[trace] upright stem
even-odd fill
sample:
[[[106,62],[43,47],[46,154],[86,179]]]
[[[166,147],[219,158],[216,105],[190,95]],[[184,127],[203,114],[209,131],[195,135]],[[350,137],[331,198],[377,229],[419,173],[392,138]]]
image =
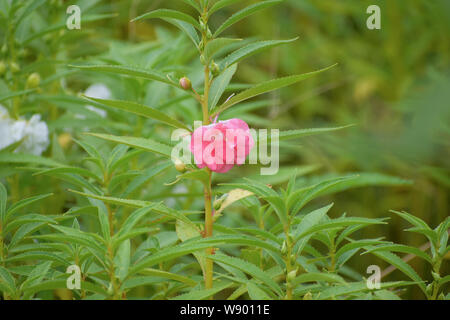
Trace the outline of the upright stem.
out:
[[[213,223],[212,200],[212,189],[211,185],[212,179],[212,172],[207,168],[207,170],[209,177],[207,184],[205,184],[204,189],[205,215],[205,222],[204,237],[211,237],[213,234]],[[207,126],[210,122],[209,115],[209,95],[211,80],[209,63],[206,63],[204,69],[204,93],[201,100],[203,119],[203,124]],[[209,289],[213,287],[213,261],[210,259],[206,259],[205,272],[204,276],[205,288]],[[207,30],[202,31],[202,40],[203,44],[202,55],[208,41]],[[205,26],[207,26],[207,6],[205,6],[201,19],[202,19]],[[213,248],[207,248],[206,251],[207,256],[213,254]]]

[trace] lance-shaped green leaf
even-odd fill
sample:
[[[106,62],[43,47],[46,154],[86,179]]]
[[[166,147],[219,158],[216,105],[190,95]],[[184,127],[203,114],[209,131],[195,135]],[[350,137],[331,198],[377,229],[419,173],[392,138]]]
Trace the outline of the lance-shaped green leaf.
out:
[[[147,268],[138,273],[148,276],[151,276],[164,278],[166,279],[178,281],[186,284],[191,287],[195,287],[198,283],[198,282],[190,278],[178,274],[160,270],[157,269]]]
[[[100,182],[103,180],[93,172],[89,170],[83,168],[73,167],[56,167],[58,168],[53,168],[40,171],[33,174],[33,176],[42,175],[50,175],[54,173],[79,174],[77,175],[79,175],[92,178],[98,182]]]
[[[170,146],[159,143],[150,139],[132,137],[122,136],[116,136],[105,134],[85,133],[87,134],[105,140],[123,144],[136,148],[162,155],[166,157],[170,158],[172,149]]]
[[[37,90],[38,89],[28,89],[26,90],[10,92],[0,95],[0,102],[2,102],[13,98],[31,93]]]
[[[175,119],[156,109],[137,103],[128,101],[114,100],[108,100],[89,97],[85,97],[89,100],[94,101],[109,107],[129,112],[155,120],[162,122],[176,128],[181,128],[190,131],[188,127],[181,122]]]
[[[206,61],[210,61],[218,51],[227,46],[236,42],[242,41],[242,39],[224,38],[219,38],[215,39],[211,40],[213,41],[208,42],[205,48],[204,55]]]
[[[427,261],[431,264],[432,264],[432,260],[430,256],[423,251],[418,248],[404,245],[396,244],[385,244],[383,245],[377,246],[371,249],[364,253],[369,253],[381,251],[395,252],[399,252],[409,254],[411,254],[421,258]]]
[[[345,280],[340,276],[336,274],[331,274],[315,272],[310,272],[302,274],[301,274],[295,278],[292,282],[293,285],[297,285],[302,284],[308,282],[318,282],[337,283],[346,284]]]
[[[233,284],[231,283],[228,282],[224,283],[215,283],[213,287],[214,288],[209,289],[193,290],[187,293],[183,294],[171,299],[172,300],[203,300],[207,299],[212,296],[229,287]]]
[[[14,294],[15,290],[16,287],[14,278],[9,271],[5,268],[1,266],[0,267],[0,290],[5,291],[10,295]]]
[[[238,12],[234,14],[229,18],[218,28],[214,34],[215,38],[228,28],[234,24],[251,15],[261,10],[272,6],[281,2],[283,1],[281,0],[270,0],[266,1],[261,1],[255,4],[249,6]]]
[[[252,43],[248,45],[233,52],[220,62],[220,66],[224,69],[233,64],[241,61],[247,58],[260,52],[280,45],[289,43],[294,41],[298,39],[298,37],[293,39],[287,40],[278,40],[260,41]]]
[[[41,38],[46,34],[58,31],[67,28],[67,25],[65,20],[61,22],[56,24],[51,24],[51,26],[47,28],[41,30],[37,32],[31,32],[29,36],[22,41],[21,44],[22,46],[26,46],[27,44],[35,39]],[[87,15],[83,15],[82,22],[85,23],[92,22],[105,19],[117,17],[117,14],[113,13],[114,14],[101,14]]]
[[[225,7],[241,1],[242,0],[218,0],[208,11],[208,16],[210,16],[217,11]]]
[[[195,9],[199,12],[201,13],[201,9],[197,2],[195,1],[197,0],[181,0],[184,2],[189,5]]]
[[[198,34],[195,28],[190,24],[180,20],[165,18],[167,19],[162,19],[165,21],[175,26],[186,34],[194,44],[198,49],[199,42],[200,42]]]
[[[295,130],[281,131],[279,135],[279,139],[280,141],[293,139],[301,138],[314,135],[331,132],[345,129],[351,127],[352,127],[352,125],[349,125],[345,126],[336,127],[322,128],[317,128],[301,129]],[[267,140],[270,141],[270,135]]]
[[[1,153],[0,151],[0,163],[4,163],[11,164],[28,163],[38,165],[43,165],[51,167],[60,166],[62,166],[62,164],[51,159],[45,158],[43,157],[30,154],[10,153]]]
[[[9,208],[6,213],[5,217],[5,221],[6,221],[16,212],[22,208],[35,202],[44,199],[53,195],[52,193],[48,194],[45,194],[23,199],[15,203],[11,206]]]
[[[389,263],[394,266],[399,270],[406,275],[416,283],[421,288],[424,293],[426,293],[426,288],[424,282],[416,272],[410,265],[405,262],[399,257],[393,253],[389,252],[379,251],[375,251],[377,252],[372,252],[373,254]],[[371,250],[370,246],[367,250]]]
[[[196,29],[201,30],[201,28],[199,22],[191,16],[186,14],[179,11],[168,9],[159,9],[144,14],[135,18],[131,20],[131,22],[140,21],[138,20],[157,18],[166,19],[166,18],[178,20],[188,23],[195,27]]]
[[[259,95],[273,91],[299,82],[309,78],[315,75],[325,71],[335,66],[335,65],[316,71],[299,75],[290,76],[273,80],[258,84],[251,88],[240,93],[229,100],[220,106],[213,110],[213,116],[224,111],[234,105],[241,102]]]
[[[7,191],[4,185],[0,182],[0,223],[3,223],[5,219],[6,211],[7,193]]]
[[[171,85],[177,88],[181,87],[175,82],[171,80],[164,74],[158,71],[150,70],[140,67],[125,66],[119,65],[70,65],[70,67],[77,68],[84,70],[90,71],[111,73],[121,75],[157,81]]]
[[[135,208],[141,208],[148,207],[152,206],[152,210],[162,215],[164,215],[174,219],[178,219],[182,221],[191,225],[194,225],[192,221],[188,219],[185,215],[160,203],[155,203],[148,201],[125,199],[97,195],[95,194],[91,194],[80,192],[73,190],[69,190],[69,191],[77,194],[95,199],[101,200],[105,202]]]
[[[272,278],[268,273],[260,269],[260,268],[253,264],[240,259],[228,256],[221,254],[209,255],[208,258],[216,262],[224,263],[225,264],[236,268],[250,275],[256,279],[262,282],[272,289],[276,293],[280,296],[282,295],[282,291],[280,287]]]
[[[209,106],[210,110],[214,109],[228,86],[237,69],[237,65],[236,64],[228,68],[223,72],[216,78],[214,80],[211,86],[209,98]]]

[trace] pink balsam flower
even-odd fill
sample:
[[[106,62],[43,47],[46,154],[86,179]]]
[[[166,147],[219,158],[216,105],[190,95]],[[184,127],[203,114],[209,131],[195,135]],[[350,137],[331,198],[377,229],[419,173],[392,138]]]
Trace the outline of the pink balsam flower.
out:
[[[195,163],[200,169],[206,166],[212,171],[220,173],[224,173],[229,171],[236,165],[240,166],[244,163],[246,158],[250,152],[254,145],[254,141],[249,129],[247,123],[240,119],[229,119],[231,120],[222,121],[197,128],[192,134],[190,148],[194,156]]]

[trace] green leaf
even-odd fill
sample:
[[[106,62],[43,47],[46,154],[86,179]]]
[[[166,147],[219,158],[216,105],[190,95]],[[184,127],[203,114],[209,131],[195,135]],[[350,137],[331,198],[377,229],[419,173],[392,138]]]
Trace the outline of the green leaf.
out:
[[[16,286],[15,285],[15,281],[13,277],[9,271],[5,268],[1,266],[0,267],[0,289],[3,288],[5,288],[8,292],[10,295],[14,294]]]
[[[197,29],[201,31],[201,29],[200,25],[193,17],[179,11],[168,9],[159,9],[144,14],[135,18],[130,21],[133,22],[145,19],[160,18],[168,18],[183,21],[190,24],[196,28]]]
[[[373,291],[367,288],[367,284],[364,280],[364,282],[358,282],[332,287],[327,287],[320,291],[318,298],[324,300],[331,299],[335,299],[339,297],[350,295],[362,292]],[[411,284],[411,283],[404,281],[398,281],[396,282],[384,282],[380,283],[380,289],[393,288],[399,287]]]
[[[5,220],[6,211],[7,195],[7,191],[4,185],[0,182],[0,222],[2,225]]]
[[[11,92],[5,93],[7,94],[0,95],[0,102],[2,102],[19,96],[26,95],[33,92],[37,90],[38,89],[29,89],[27,90],[17,91]]]
[[[172,81],[162,73],[154,70],[150,70],[140,67],[136,67],[116,65],[84,65],[86,66],[78,65],[70,65],[70,67],[76,68],[89,71],[100,72],[104,72],[140,78],[157,81],[168,84],[175,87],[180,88],[178,84]]]
[[[154,205],[153,210],[158,213],[162,215],[170,217],[170,218],[182,220],[184,222],[189,224],[193,224],[185,215],[160,203],[153,203],[149,201],[133,200],[102,196],[93,194],[84,193],[68,189],[71,192],[76,193],[80,195],[104,201],[108,203],[116,204],[118,205],[122,205],[135,208],[141,208],[148,207]]]
[[[14,164],[25,163],[33,164],[38,165],[42,165],[51,167],[62,166],[62,164],[50,159],[30,154],[12,153],[0,153],[0,163]]]
[[[334,204],[329,205],[313,211],[305,215],[297,226],[297,227],[294,233],[294,237],[298,240],[300,235],[305,234],[313,227],[321,222],[322,220],[333,205]],[[300,254],[302,250],[310,238],[310,236],[303,239],[297,243],[298,249],[298,254]]]
[[[263,51],[280,45],[290,43],[297,40],[298,37],[293,39],[287,40],[278,40],[260,41],[252,43],[248,45],[233,52],[220,62],[221,69],[224,69],[249,57]]]
[[[86,177],[92,178],[101,184],[102,180],[102,179],[93,172],[89,170],[83,168],[73,167],[64,167],[66,166],[62,167],[47,169],[34,173],[33,176],[44,175],[50,175],[54,173],[60,173],[77,174]]]
[[[242,41],[242,39],[224,38],[219,38],[215,39],[212,39],[214,40],[208,42],[205,48],[204,55],[205,59],[209,62],[219,50],[229,45],[237,42]]]
[[[282,0],[269,0],[267,1],[261,1],[255,4],[251,5],[240,11],[234,14],[228,19],[218,28],[214,34],[215,38],[228,28],[234,24],[247,17],[261,10],[282,2]]]
[[[156,109],[137,103],[128,101],[112,100],[99,99],[90,97],[87,97],[88,99],[112,108],[114,108],[125,111],[148,118],[162,122],[176,128],[181,128],[190,131],[188,127],[181,122]]]
[[[279,286],[272,278],[269,274],[258,267],[250,263],[237,258],[232,257],[221,254],[215,254],[207,257],[216,262],[225,263],[223,264],[229,265],[238,269],[250,275],[256,279],[261,281],[269,287],[276,293],[280,296],[284,295],[283,294],[281,289]]]
[[[115,258],[116,270],[116,274],[118,278],[122,281],[126,278],[130,264],[131,256],[131,244],[129,239],[128,239],[124,241],[119,245]]]
[[[311,272],[307,273],[301,274],[295,278],[292,282],[294,286],[305,283],[310,282],[318,282],[337,283],[346,284],[346,281],[340,276],[336,274],[326,273]]]
[[[433,263],[431,257],[424,252],[418,248],[404,245],[396,244],[385,244],[380,246],[379,246],[372,248],[374,249],[367,250],[366,254],[367,253],[371,253],[380,251],[397,252],[405,253],[414,255],[421,258],[425,260],[431,264]]]
[[[23,11],[19,18],[16,20],[14,29],[13,29],[16,33],[19,28],[20,25],[24,19],[28,16],[34,11],[41,6],[47,1],[45,0],[33,0],[35,1],[30,1],[26,7]]]
[[[421,288],[424,293],[426,293],[426,290],[424,282],[411,266],[409,265],[396,255],[390,252],[376,251],[377,252],[372,252],[373,254],[389,263],[390,264],[394,266],[414,281]],[[368,250],[370,251],[371,249],[369,246]]]
[[[192,279],[178,274],[156,269],[148,268],[143,270],[140,273],[144,275],[157,277],[166,278],[166,279],[178,281],[188,285],[189,286],[193,287],[197,286],[198,282]]]
[[[168,158],[172,158],[171,157],[172,148],[170,146],[159,143],[150,139],[131,137],[121,136],[115,136],[106,134],[86,133],[86,134],[105,140],[118,143],[124,144],[129,146],[135,148],[151,152],[162,155]]]
[[[280,141],[293,139],[302,138],[308,136],[314,135],[331,132],[345,129],[351,127],[352,127],[352,125],[348,125],[346,126],[335,127],[327,128],[319,128],[303,129],[295,130],[281,131],[279,135],[279,139]]]
[[[242,0],[218,0],[208,11],[208,16],[210,16],[217,11],[225,7],[241,1]]]
[[[55,24],[51,24],[50,27],[44,29],[37,32],[30,32],[30,35],[25,39],[21,42],[21,45],[25,47],[32,41],[35,39],[41,38],[45,35],[49,33],[55,32],[67,28],[66,21],[64,20],[63,22]],[[83,15],[82,20],[83,24],[85,23],[97,21],[105,19],[117,17],[117,14],[113,13],[115,14],[103,14],[87,15]]]
[[[215,284],[213,288],[209,289],[207,289],[193,290],[185,294],[183,294],[171,299],[172,300],[203,300],[207,299],[212,296],[229,287],[233,284],[230,283],[227,283],[223,284]]]
[[[262,94],[282,88],[291,85],[309,78],[315,75],[325,71],[335,66],[336,65],[332,65],[332,66],[316,71],[299,75],[290,76],[273,80],[268,81],[257,85],[240,93],[229,100],[220,106],[213,110],[213,116],[224,111],[225,110],[236,104],[246,100]]]
[[[228,86],[237,69],[237,65],[232,65],[234,66],[229,67],[216,78],[214,80],[211,86],[211,88],[209,98],[209,106],[210,110],[214,109]]]
[[[253,281],[249,281],[247,284],[247,290],[251,300],[272,300],[272,299],[265,291],[258,287],[258,285]]]
[[[201,9],[200,7],[195,0],[181,0],[184,2],[189,5],[195,9],[200,13],[201,13]]]
[[[308,203],[312,200],[323,194],[325,192],[330,188],[336,185],[349,179],[353,179],[356,177],[342,177],[324,181],[310,187],[308,187],[297,190],[290,195],[287,200],[288,208],[291,212],[290,215],[294,216]]]

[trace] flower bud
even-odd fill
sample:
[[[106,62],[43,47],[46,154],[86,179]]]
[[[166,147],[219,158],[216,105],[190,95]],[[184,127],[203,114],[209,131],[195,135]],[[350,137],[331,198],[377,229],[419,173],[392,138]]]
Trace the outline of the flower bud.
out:
[[[40,83],[41,79],[39,74],[37,73],[32,73],[28,78],[26,83],[26,87],[31,89],[36,88],[40,85]]]
[[[207,30],[207,38],[209,39],[213,38],[213,36],[211,31],[208,27]]]
[[[220,197],[220,198],[215,200],[213,204],[213,207],[215,211],[219,210],[223,203],[226,199],[228,195],[229,194],[225,194]]]
[[[214,62],[211,65],[211,71],[214,77],[217,77],[220,73],[220,68],[218,64]]]
[[[292,282],[296,277],[297,273],[297,269],[290,271],[287,276],[287,280],[290,282]]]
[[[206,56],[202,55],[200,57],[200,62],[204,65],[206,65],[207,62],[205,57]]]
[[[6,71],[6,65],[4,61],[0,61],[0,76],[2,76]]]
[[[181,160],[177,159],[174,164],[175,164],[175,167],[178,172],[183,173],[186,171],[186,166]]]
[[[286,241],[283,241],[282,248],[281,247],[281,252],[284,256],[287,252],[287,246]]]
[[[17,63],[13,62],[10,64],[10,68],[12,73],[16,73],[20,71],[20,67]]]
[[[313,300],[313,298],[311,292],[306,293],[303,297],[303,300]]]
[[[181,87],[185,90],[190,90],[192,89],[192,85],[191,80],[186,77],[184,77],[180,79],[179,83]]]

